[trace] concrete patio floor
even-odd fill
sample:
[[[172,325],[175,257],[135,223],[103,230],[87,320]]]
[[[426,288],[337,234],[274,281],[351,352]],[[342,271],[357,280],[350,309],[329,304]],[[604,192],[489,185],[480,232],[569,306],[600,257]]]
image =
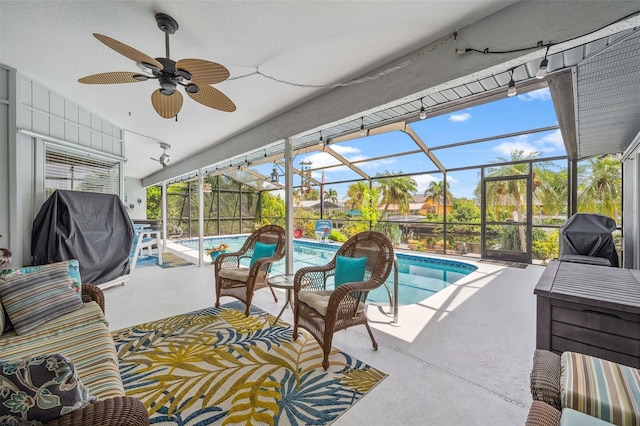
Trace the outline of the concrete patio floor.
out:
[[[535,298],[533,290],[544,268],[530,264],[525,270],[459,259],[477,265],[478,270],[419,304],[399,307],[399,326],[390,325],[392,318],[375,306],[369,306],[368,313],[380,349],[373,351],[365,328],[361,326],[336,333],[333,346],[387,373],[387,378],[336,421],[336,425],[384,424],[399,425],[524,425],[530,403],[529,376],[535,343]],[[164,268],[153,266],[139,267],[133,271],[128,284],[105,289],[106,315],[112,330],[212,306],[215,302],[213,266]],[[279,302],[274,302],[267,289],[256,292],[253,304],[277,316],[284,303],[284,292],[278,294]],[[292,324],[292,311],[285,309],[283,320]]]

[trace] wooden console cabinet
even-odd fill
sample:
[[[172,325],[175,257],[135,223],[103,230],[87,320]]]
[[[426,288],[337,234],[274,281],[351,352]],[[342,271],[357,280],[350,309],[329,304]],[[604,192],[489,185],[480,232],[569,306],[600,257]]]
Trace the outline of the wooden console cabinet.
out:
[[[559,353],[566,351],[580,352],[640,369],[640,270],[633,270],[565,262],[551,261],[544,271],[534,291],[537,297],[537,326],[536,347]]]

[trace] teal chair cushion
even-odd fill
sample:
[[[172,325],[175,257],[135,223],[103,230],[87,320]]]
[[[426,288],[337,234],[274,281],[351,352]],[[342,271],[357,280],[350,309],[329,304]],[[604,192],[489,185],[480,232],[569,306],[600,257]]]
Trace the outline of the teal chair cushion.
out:
[[[613,424],[603,420],[569,408],[564,408],[561,415],[560,426],[608,426]]]
[[[254,251],[250,263],[250,267],[260,258],[270,257],[274,255],[277,245],[278,244],[267,244],[259,242],[255,242]]]
[[[338,255],[336,259],[336,264],[334,282],[334,286],[337,287],[345,283],[363,281],[367,259],[366,257],[352,258]]]

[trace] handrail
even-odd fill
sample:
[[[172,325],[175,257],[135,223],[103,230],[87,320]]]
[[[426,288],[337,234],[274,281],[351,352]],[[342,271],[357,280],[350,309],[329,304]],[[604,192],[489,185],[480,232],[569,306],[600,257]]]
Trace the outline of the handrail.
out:
[[[398,263],[397,258],[394,253],[394,289],[393,308],[393,312],[394,318],[392,324],[398,325],[399,323],[398,319],[399,313],[398,314],[399,294],[399,280]]]
[[[387,291],[390,303],[390,309],[393,316],[393,321],[390,323],[393,325],[399,325],[398,316],[399,316],[398,309],[398,304],[399,280],[398,263],[397,258],[394,254],[393,273],[393,280],[394,288],[392,292],[385,280],[384,285]]]

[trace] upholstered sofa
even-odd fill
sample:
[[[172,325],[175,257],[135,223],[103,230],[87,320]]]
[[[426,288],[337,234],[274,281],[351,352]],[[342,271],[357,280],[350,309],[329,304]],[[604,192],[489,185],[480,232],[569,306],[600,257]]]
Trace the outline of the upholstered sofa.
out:
[[[104,315],[104,296],[98,287],[88,284],[81,284],[81,303],[68,312],[46,321],[25,332],[20,332],[15,329],[6,331],[0,335],[0,362],[8,360],[26,359],[45,354],[60,354],[74,366],[79,380],[92,398],[93,403],[79,404],[79,408],[64,414],[56,419],[48,421],[47,425],[149,425],[148,412],[139,400],[126,396],[120,376],[115,346]],[[0,418],[10,412],[9,405],[0,404]],[[6,294],[0,291],[3,303],[8,299],[4,298]],[[5,400],[10,388],[6,387]]]

